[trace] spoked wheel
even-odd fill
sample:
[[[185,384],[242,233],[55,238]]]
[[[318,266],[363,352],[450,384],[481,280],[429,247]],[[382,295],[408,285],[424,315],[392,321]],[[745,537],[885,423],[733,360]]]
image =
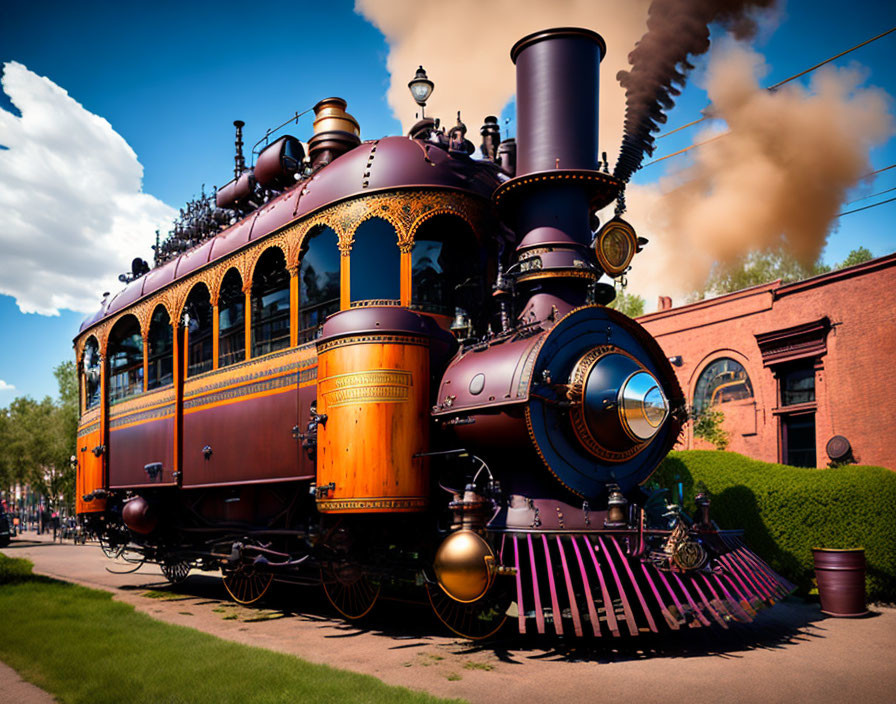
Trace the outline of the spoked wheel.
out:
[[[427,583],[425,588],[431,605],[438,619],[454,633],[469,640],[481,640],[493,636],[505,625],[507,618],[506,611],[510,601],[506,594],[502,590],[494,588],[480,600],[467,604],[458,602],[451,598],[436,584]]]
[[[183,560],[177,561],[174,560],[162,562],[160,566],[163,574],[168,581],[175,585],[179,584],[185,581],[190,571],[190,565],[189,561]]]
[[[264,596],[273,581],[273,574],[258,573],[253,566],[241,566],[234,570],[223,572],[223,583],[228,593],[236,602],[246,605],[256,602]]]
[[[335,609],[346,619],[355,620],[362,618],[370,612],[378,599],[381,587],[381,583],[366,572],[363,565],[355,558],[354,541],[347,527],[337,524],[324,539],[324,544],[335,555],[333,559],[324,561],[321,566],[321,580],[326,597]]]
[[[380,583],[364,573],[361,565],[344,559],[343,561],[325,563],[322,568],[322,582],[326,597],[336,610],[346,619],[355,620],[362,618],[368,614],[375,604],[379,596],[381,587]]]
[[[99,541],[101,549],[105,556],[110,559],[116,559],[121,556],[125,549],[127,543],[116,541],[117,536],[111,538],[106,532],[100,535]]]

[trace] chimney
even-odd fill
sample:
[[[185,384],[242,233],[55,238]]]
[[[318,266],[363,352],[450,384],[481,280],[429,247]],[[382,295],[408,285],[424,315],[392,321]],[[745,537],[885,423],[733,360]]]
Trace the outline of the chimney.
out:
[[[315,169],[325,165],[360,144],[360,128],[356,119],[345,111],[347,104],[343,98],[332,97],[321,100],[314,106],[315,118],[313,124],[314,134],[309,141],[309,154],[312,165]]]
[[[668,310],[672,308],[672,301],[671,297],[665,296],[660,296],[658,300],[658,311]]]
[[[510,51],[516,67],[516,142],[515,177],[498,187],[492,198],[518,237],[517,255],[519,262],[516,282],[530,297],[521,314],[539,319],[563,314],[583,302],[588,287],[596,283],[601,274],[591,243],[590,213],[613,202],[623,184],[609,175],[599,171],[597,138],[599,65],[607,48],[599,34],[587,29],[566,27],[538,31],[519,40]]]
[[[482,157],[491,161],[496,161],[498,147],[500,140],[500,128],[496,116],[488,116],[484,119],[484,123],[480,130],[482,140],[480,150]]]

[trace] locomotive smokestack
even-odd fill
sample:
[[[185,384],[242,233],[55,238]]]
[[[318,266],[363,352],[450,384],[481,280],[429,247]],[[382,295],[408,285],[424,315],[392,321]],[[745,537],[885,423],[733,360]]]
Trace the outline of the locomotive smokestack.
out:
[[[516,65],[517,91],[516,177],[497,188],[493,198],[507,220],[512,221],[519,239],[517,284],[530,284],[530,300],[522,315],[542,319],[554,311],[562,313],[584,299],[584,287],[596,281],[601,275],[591,244],[590,213],[614,201],[621,185],[618,180],[598,170],[598,69],[605,52],[605,43],[598,33],[582,28],[555,28],[528,35],[512,46],[511,57]]]
[[[245,169],[245,162],[242,149],[243,148],[242,129],[246,124],[240,120],[235,120],[233,123],[236,129],[235,142],[235,161],[234,178],[238,178]]]
[[[606,51],[605,41],[594,31],[576,28],[559,28],[534,33],[518,41],[511,50],[511,57],[516,66],[517,133],[517,176],[555,169],[597,170],[598,88],[598,67]]]

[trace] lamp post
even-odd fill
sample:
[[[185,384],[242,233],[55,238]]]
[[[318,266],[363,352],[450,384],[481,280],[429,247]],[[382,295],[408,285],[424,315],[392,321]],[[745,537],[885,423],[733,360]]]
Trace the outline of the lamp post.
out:
[[[425,118],[425,105],[434,88],[434,83],[428,78],[421,64],[418,69],[414,78],[408,83],[408,87],[415,101],[421,108],[421,119]]]

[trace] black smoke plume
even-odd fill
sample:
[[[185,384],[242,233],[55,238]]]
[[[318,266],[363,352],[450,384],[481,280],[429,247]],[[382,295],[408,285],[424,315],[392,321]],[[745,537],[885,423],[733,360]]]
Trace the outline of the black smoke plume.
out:
[[[645,154],[652,155],[655,147],[653,135],[666,120],[665,111],[672,108],[689,71],[693,69],[687,58],[705,53],[710,47],[710,23],[718,23],[739,39],[751,38],[756,32],[756,22],[748,15],[753,10],[770,8],[777,0],[654,0],[649,7],[646,32],[628,56],[631,71],[619,71],[617,78],[626,92],[626,112],[623,140],[614,175],[626,182],[641,165]]]

